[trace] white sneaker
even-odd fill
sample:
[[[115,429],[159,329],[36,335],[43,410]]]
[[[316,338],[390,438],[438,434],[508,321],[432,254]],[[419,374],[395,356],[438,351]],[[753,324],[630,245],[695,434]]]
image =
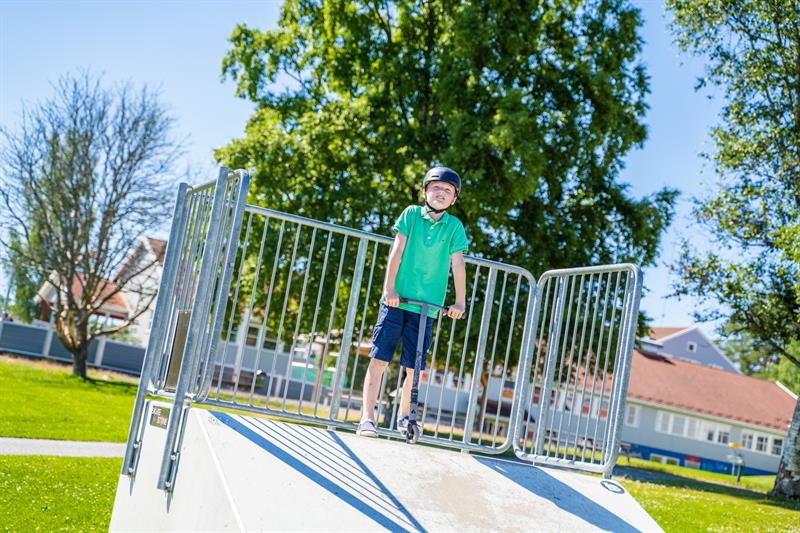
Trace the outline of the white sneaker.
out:
[[[403,416],[398,419],[397,424],[397,428],[399,432],[403,435],[405,435],[406,434],[408,430],[409,418],[408,416]]]
[[[369,419],[363,421],[358,425],[356,435],[364,437],[376,438],[378,435],[376,427],[374,421]]]

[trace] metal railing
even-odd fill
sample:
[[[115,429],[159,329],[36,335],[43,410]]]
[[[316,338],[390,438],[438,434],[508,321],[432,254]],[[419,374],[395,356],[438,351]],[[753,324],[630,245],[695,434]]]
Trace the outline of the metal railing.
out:
[[[615,265],[548,271],[538,281],[541,310],[535,325],[536,348],[523,369],[529,377],[526,381],[525,401],[518,406],[536,412],[535,420],[529,420],[515,428],[514,449],[518,457],[537,463],[552,464],[595,472],[608,473],[615,463],[619,448],[620,432],[631,362],[632,347],[636,328],[642,279],[640,270],[632,264]]]
[[[173,215],[173,220],[164,260],[164,266],[134,409],[122,469],[124,475],[135,475],[141,444],[142,417],[147,394],[174,399],[174,406],[169,415],[164,465],[159,481],[159,488],[169,488],[169,477],[174,475],[175,448],[185,401],[191,399],[197,377],[197,363],[204,359],[204,355],[215,351],[221,319],[220,295],[226,294],[230,276],[231,255],[235,252],[233,235],[238,235],[249,182],[249,175],[243,171],[232,172],[222,167],[217,180],[192,188],[185,184],[180,185]]]
[[[391,238],[251,205],[245,205],[249,176],[223,168],[217,181],[196,188],[180,187],[150,336],[122,472],[133,477],[141,445],[143,405],[148,394],[173,400],[158,487],[171,491],[178,461],[184,407],[188,402],[252,412],[326,426],[354,429],[362,415],[361,387],[369,361],[373,325],[376,321]],[[546,272],[538,282],[523,268],[467,256],[467,313],[461,321],[439,316],[434,321],[431,349],[419,385],[421,441],[471,451],[500,454],[513,446],[518,457],[536,462],[566,464],[587,470],[604,471],[615,461],[642,275],[632,264]],[[381,435],[402,438],[396,427],[403,375],[396,362],[383,375],[375,418]],[[575,414],[571,406],[588,398],[588,412]]]
[[[198,393],[197,400],[207,404],[269,414],[329,426],[355,428],[362,415],[361,385],[369,362],[372,329],[377,316],[391,238],[253,206],[246,207],[221,340],[208,380]],[[486,452],[501,452],[510,447],[511,407],[518,389],[513,369],[530,348],[525,335],[533,306],[533,278],[525,269],[467,257],[468,295],[466,320],[459,321],[438,317],[434,326],[428,371],[422,376],[419,392],[423,441]],[[402,375],[395,365],[383,377],[376,420],[382,434],[399,436],[395,429]]]

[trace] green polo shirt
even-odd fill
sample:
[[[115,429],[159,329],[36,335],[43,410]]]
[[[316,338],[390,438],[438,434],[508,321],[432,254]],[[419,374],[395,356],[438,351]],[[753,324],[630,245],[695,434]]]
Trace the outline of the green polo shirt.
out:
[[[456,217],[446,213],[436,222],[430,217],[422,206],[409,206],[402,213],[392,228],[393,235],[400,231],[407,239],[395,283],[395,290],[401,297],[429,302],[444,306],[447,289],[451,254],[458,252],[466,252],[468,245],[463,225]],[[419,313],[420,305],[400,304],[400,308]],[[430,309],[428,315],[434,318],[438,316],[437,309]]]

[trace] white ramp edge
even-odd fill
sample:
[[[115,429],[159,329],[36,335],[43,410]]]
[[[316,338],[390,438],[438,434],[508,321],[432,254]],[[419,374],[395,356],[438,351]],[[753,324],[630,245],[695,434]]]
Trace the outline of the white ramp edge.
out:
[[[145,430],[136,479],[121,475],[109,531],[266,531],[270,530],[425,531],[663,531],[619,483],[583,474],[392,441],[358,437],[354,434],[194,408],[189,409],[174,492],[170,495],[155,488],[166,430],[149,423],[153,402],[145,413]]]

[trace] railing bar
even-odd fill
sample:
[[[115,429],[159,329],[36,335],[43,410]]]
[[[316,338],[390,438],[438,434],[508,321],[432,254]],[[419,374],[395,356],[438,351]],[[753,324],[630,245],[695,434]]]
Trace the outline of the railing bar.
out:
[[[287,274],[287,279],[282,309],[277,332],[276,354],[277,356],[278,347],[284,345],[282,341],[283,333],[283,328],[289,300],[294,274],[296,255],[301,229],[301,225],[297,225],[292,249],[292,253]],[[289,352],[287,355],[286,367],[283,378],[279,383],[279,387],[283,386],[282,412],[285,410],[286,400],[288,394],[290,375],[293,359],[293,353]]]
[[[470,329],[474,307],[475,307],[475,299],[477,290],[478,282],[480,278],[480,266],[477,266],[473,280],[473,289],[470,301],[465,333],[464,342],[462,349],[462,354],[458,377],[458,384],[454,398],[451,421],[451,439],[453,436],[457,410],[457,404],[459,396],[458,391],[461,389],[464,382],[463,375],[465,368],[466,356],[469,343]],[[466,435],[469,429],[465,427],[464,434]],[[471,409],[471,406],[467,405],[467,410]]]
[[[361,322],[356,340],[355,355],[348,396],[346,409],[345,410],[344,420],[347,421],[349,417],[350,408],[352,401],[358,366],[360,354],[359,354],[362,341],[363,341],[363,332],[365,327],[368,305],[370,297],[375,265],[377,261],[377,250],[379,243],[374,241],[373,253],[367,287],[364,299],[364,304]],[[363,396],[362,398],[362,412],[363,410]]]
[[[216,394],[218,395],[227,358],[231,332],[236,310],[245,260],[249,246],[249,239],[252,223],[252,212],[248,216],[248,221],[245,232],[244,243],[242,250],[237,278],[235,286],[225,344],[222,351],[222,360],[220,364],[220,370],[217,385]],[[232,396],[232,400],[235,402],[238,389],[240,368],[239,354],[244,348],[244,344],[241,339],[237,339],[237,357],[234,369],[234,386]],[[252,291],[250,304],[246,316],[249,320],[250,313],[252,310],[254,291]],[[216,363],[216,357],[214,357],[214,363],[212,366],[212,381]]]
[[[446,359],[444,369],[445,372],[439,397],[436,424],[435,426],[434,437],[438,437],[443,405],[443,397],[444,391],[447,385],[446,379],[449,372],[449,368],[452,351],[453,342],[455,335],[455,330],[456,320],[451,321],[450,341],[448,344]]]
[[[558,362],[559,366],[558,375],[558,397],[556,407],[561,404],[557,434],[557,455],[558,453],[558,444],[560,444],[563,426],[564,412],[567,408],[569,376],[571,375],[571,367],[572,351],[570,351],[570,364],[566,366],[567,380],[565,386],[562,379],[564,377],[566,352],[569,339],[564,339],[561,354]],[[564,324],[564,332],[568,332],[572,314],[573,302],[575,298],[575,276],[570,276],[570,290],[567,302],[568,307],[567,318]],[[578,321],[578,314],[576,311],[576,318],[572,336],[573,350],[575,341],[575,331]],[[564,446],[564,457],[567,453],[567,442],[565,439]],[[563,389],[563,404],[561,403],[562,387]],[[580,293],[577,298],[580,302]]]
[[[611,344],[613,337],[613,329],[616,316],[616,305],[612,305],[611,310],[611,319],[609,325],[608,338],[606,342],[606,349],[605,358],[603,366],[603,376],[600,391],[600,403],[597,420],[593,433],[591,461],[594,462],[595,450],[597,444],[596,440],[599,425],[602,418],[602,410],[603,399],[605,395],[605,385],[607,378],[608,367],[611,351]],[[620,280],[622,272],[618,271],[616,277],[614,292],[614,300],[615,302],[619,290]],[[606,426],[608,426],[608,417],[611,399],[610,395],[607,401],[608,405],[606,412]]]
[[[334,317],[336,313],[339,284],[343,267],[346,251],[348,236],[344,234],[339,263],[331,306],[331,312],[329,318],[322,358],[322,366],[321,371],[324,372],[324,363],[328,355],[330,344],[330,340]],[[318,404],[315,404],[314,409],[314,415],[317,415]],[[338,357],[342,357],[341,351]]]
[[[294,354],[296,347],[296,342],[299,335],[302,313],[303,313],[305,297],[307,289],[307,284],[313,262],[313,255],[318,228],[312,228],[311,241],[309,247],[309,252],[306,259],[306,265],[297,318],[292,343],[290,350],[290,354]],[[301,387],[299,396],[300,402],[304,397],[306,385],[309,361],[308,354],[310,353],[307,348],[306,354],[303,360],[304,364],[301,382]],[[313,346],[314,339],[309,336],[308,343],[308,347]],[[298,414],[301,414],[300,407],[300,403],[298,403]]]
[[[499,421],[502,404],[502,393],[505,389],[506,376],[508,373],[508,365],[514,328],[516,321],[517,307],[518,307],[522,276],[517,274],[517,279],[508,334],[501,378],[502,378],[501,389],[495,414],[495,424],[492,439],[492,445],[495,446],[498,432]],[[514,410],[514,402],[523,401],[523,398],[512,397],[512,404],[509,419],[511,423],[511,416]],[[514,429],[509,422],[507,437],[507,441],[513,434]],[[518,372],[522,372],[521,367],[522,362],[520,358],[518,361]],[[521,341],[521,349],[525,350],[523,344]]]
[[[265,342],[267,341],[269,328],[268,319],[271,307],[271,302],[274,289],[274,285],[283,239],[285,228],[285,221],[281,220],[279,231],[279,235],[275,253],[265,308],[261,326],[259,332],[264,331],[263,336],[259,334],[255,368],[260,368],[260,362]],[[267,383],[266,391],[267,403],[272,396],[272,378],[274,374],[277,357],[277,338],[275,347],[272,351],[273,353],[271,369],[269,374],[266,379]],[[248,400],[251,404],[255,382],[251,383],[251,392]]]
[[[502,311],[503,311],[506,285],[509,272],[505,271],[501,288],[501,292],[494,334],[493,337],[491,354],[489,362],[486,367],[488,376],[486,385],[483,392],[484,400],[481,409],[481,416],[478,426],[478,440],[477,444],[481,446],[483,435],[483,429],[486,419],[486,410],[489,394],[488,390],[494,371],[494,361],[496,352],[500,323],[503,316]],[[502,401],[502,395],[505,380],[503,375],[498,398],[498,406]],[[494,424],[497,425],[497,419]]]
[[[586,348],[586,358],[583,367],[583,381],[581,387],[577,426],[576,427],[576,445],[575,452],[577,455],[577,445],[580,441],[581,426],[584,418],[583,413],[583,409],[586,398],[586,386],[590,369],[592,356],[592,342],[594,338],[594,333],[596,325],[597,314],[600,306],[600,296],[602,291],[603,281],[603,273],[598,273],[594,299],[594,303],[591,309],[591,326]],[[583,445],[581,448],[581,461],[585,457],[584,450],[586,439],[588,435],[587,430],[584,428],[583,439]],[[591,413],[587,411],[586,420],[586,426],[588,426]],[[581,350],[581,355],[583,354],[583,350]]]
[[[319,314],[322,293],[323,291],[325,276],[327,272],[328,259],[331,247],[333,233],[329,231],[326,243],[325,253],[323,259],[323,263],[320,275],[318,293],[310,333],[311,339],[305,359],[309,360],[313,343],[316,342],[316,327]],[[317,362],[320,366],[315,375],[315,384],[312,393],[314,400],[314,404],[318,403],[319,395],[321,384],[324,361],[321,360]],[[302,409],[303,398],[301,398],[297,409]],[[316,406],[313,413],[316,417]]]
[[[598,337],[597,348],[595,355],[594,368],[592,372],[592,385],[589,392],[590,396],[590,403],[588,416],[589,420],[593,417],[595,397],[594,397],[597,381],[597,371],[599,367],[600,355],[602,348],[605,330],[605,323],[607,306],[611,283],[611,272],[607,273],[607,280],[605,286],[605,292],[601,317],[600,328]],[[587,438],[590,430],[587,419],[587,425],[585,431]],[[590,456],[590,463],[594,463],[594,457]],[[597,422],[595,421],[595,427]]]
[[[578,356],[575,369],[575,374],[572,387],[572,400],[573,404],[568,416],[567,426],[571,428],[573,425],[573,415],[577,404],[578,408],[578,425],[580,422],[580,415],[582,411],[582,398],[579,406],[578,404],[577,387],[580,379],[581,367],[586,328],[588,320],[588,313],[590,308],[592,288],[594,281],[594,274],[589,274],[589,281],[587,290],[585,303],[583,306],[583,318],[581,329],[580,340],[577,351]],[[574,438],[572,460],[576,457],[579,434],[579,429],[577,426],[574,434]],[[581,291],[583,290],[585,274],[581,274]],[[575,347],[573,342],[573,352]],[[580,308],[580,299],[579,301],[579,310]]]
[[[428,372],[428,381],[427,381],[425,397],[423,401],[423,409],[421,417],[421,425],[424,425],[426,418],[428,406],[428,400],[432,384],[435,383],[436,373],[436,353],[437,353],[442,321],[442,313],[439,313],[437,317],[437,322],[435,335],[431,353],[431,363]],[[444,386],[444,382],[442,379],[442,387]]]
[[[536,344],[533,361],[532,391],[531,398],[530,413],[536,412],[534,408],[536,404],[535,400],[536,382],[539,369],[540,361],[546,342],[541,339],[548,337],[547,323],[550,312],[550,294],[552,285],[549,278],[545,280],[542,289],[544,295],[543,312],[539,317],[538,324],[534,324],[535,332],[538,332],[538,336],[534,336],[533,342]],[[527,444],[527,436],[529,431],[530,421],[530,415],[525,424],[524,442]],[[539,403],[545,401],[546,392],[540,385]],[[531,453],[535,453],[535,437],[531,443]],[[537,418],[534,424],[540,425],[544,422]]]

